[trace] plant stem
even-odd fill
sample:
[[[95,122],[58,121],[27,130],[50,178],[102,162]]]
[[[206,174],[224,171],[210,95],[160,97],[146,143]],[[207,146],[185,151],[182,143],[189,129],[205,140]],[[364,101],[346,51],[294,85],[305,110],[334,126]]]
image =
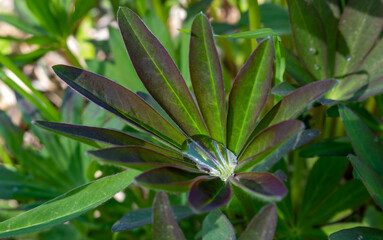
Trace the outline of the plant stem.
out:
[[[67,57],[70,63],[74,66],[79,68],[83,68],[83,67],[76,57],[69,48],[67,44],[65,42],[64,50]]]
[[[261,27],[260,11],[259,9],[258,0],[248,0],[249,16],[249,26],[250,30],[254,30],[262,28]],[[251,45],[253,51],[258,45],[256,41],[256,39],[251,39]]]

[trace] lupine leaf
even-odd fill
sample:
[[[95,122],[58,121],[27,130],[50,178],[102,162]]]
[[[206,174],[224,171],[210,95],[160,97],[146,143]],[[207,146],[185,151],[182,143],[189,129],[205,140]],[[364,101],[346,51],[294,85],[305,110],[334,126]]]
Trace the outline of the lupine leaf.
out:
[[[58,197],[33,209],[0,223],[0,237],[7,237],[39,230],[57,225],[64,222],[72,219],[96,207],[110,198],[119,191],[128,186],[139,173],[139,172],[133,170],[129,170],[121,173],[98,180],[84,185]]]
[[[305,66],[316,79],[316,80],[320,80],[328,78],[328,57],[326,39],[326,34],[323,23],[319,15],[312,2],[303,1],[288,0],[289,13],[291,26],[294,37],[295,45],[300,56]]]
[[[196,16],[193,22],[191,35],[189,61],[191,79],[195,95],[202,114],[212,138],[221,143],[225,143],[225,121],[226,117],[225,94],[221,65],[215,45],[210,24],[205,15],[200,14]]]
[[[125,146],[130,145],[141,146],[161,153],[172,157],[182,159],[182,155],[174,151],[169,150],[153,144],[144,140],[120,131],[110,129],[69,124],[43,121],[36,121],[35,123],[36,125],[45,129],[62,135],[87,144],[94,147],[98,148],[102,148],[108,146]]]
[[[345,229],[337,232],[330,235],[329,238],[331,240],[349,240],[353,239],[358,240],[379,240],[383,239],[383,231],[378,229],[365,227],[355,227],[357,228]]]
[[[182,231],[178,225],[174,217],[167,195],[162,191],[157,193],[154,199],[153,206],[153,222],[152,231],[154,240],[179,240],[186,239]]]
[[[217,209],[210,212],[207,215],[204,220],[202,224],[202,240],[214,240],[218,239],[223,240],[235,240],[236,236],[235,231],[232,225],[228,219],[220,210]]]
[[[368,52],[373,46],[378,38],[383,27],[383,17],[381,13],[383,10],[383,3],[378,0],[367,1],[367,2],[356,0],[350,0],[344,10],[338,26],[339,32],[338,32],[336,49],[334,77],[341,77],[352,72],[357,65],[361,62]],[[334,89],[335,94],[337,89]]]
[[[350,139],[352,145],[358,157],[369,166],[373,169],[379,174],[383,176],[383,146],[379,141],[378,137],[374,135],[371,131],[360,119],[352,110],[343,105],[339,105],[339,112],[347,133]]]
[[[329,90],[335,86],[338,82],[333,79],[329,79],[311,83],[304,86],[294,91],[285,97],[280,101],[265,115],[250,136],[251,140],[258,132],[267,127],[285,120],[287,120],[297,116],[303,109],[313,102],[318,99],[322,96]]]
[[[356,170],[363,181],[366,187],[372,196],[381,208],[383,209],[383,195],[382,191],[383,187],[383,176],[378,174],[377,171],[372,168],[358,158],[350,154],[349,158],[353,166]]]
[[[305,85],[316,80],[312,74],[306,69],[298,58],[292,53],[287,50],[286,51],[286,71],[301,85]]]
[[[143,208],[139,209],[130,211],[126,214],[112,226],[112,232],[117,232],[134,229],[143,226],[147,225],[152,223],[152,208]],[[185,206],[171,206],[175,219],[178,221],[191,216],[195,214],[189,207]]]
[[[193,165],[186,162],[181,159],[176,159],[171,157],[147,148],[139,146],[125,146],[121,147],[115,147],[97,150],[92,151],[88,151],[88,153],[98,158],[120,165],[136,169],[143,170],[148,170],[154,167],[166,166],[171,165],[182,165],[191,168],[195,167]]]
[[[192,172],[186,171],[179,167],[158,167],[160,168],[155,168],[145,172],[140,175],[134,180],[142,186],[147,187],[153,189],[159,189],[167,191],[176,192],[184,192],[189,190],[191,185],[197,177],[201,176],[201,173],[197,172]]]
[[[130,122],[131,121],[151,132],[152,132],[171,143],[172,143],[179,147],[185,139],[185,137],[143,100],[131,91],[112,81],[101,76],[78,68],[61,65],[57,65],[52,67],[58,76],[74,89],[95,103],[116,115]]]
[[[227,139],[228,147],[234,154],[238,154],[240,151],[256,122],[267,99],[270,89],[273,64],[273,45],[271,39],[262,41],[246,62],[236,77],[229,98],[229,107],[227,119]]]
[[[277,213],[277,209],[275,204],[270,204],[263,207],[254,217],[246,228],[244,232],[239,239],[240,240],[272,240],[274,236],[275,231],[277,224],[278,217]]]
[[[254,137],[242,154],[238,157],[238,163],[237,167],[238,171],[244,171],[244,169],[250,169],[262,160],[274,150],[280,146],[286,141],[303,130],[304,126],[302,122],[295,120],[288,120],[271,126],[267,128]]]
[[[137,73],[144,85],[152,96],[178,125],[190,136],[198,134],[208,135],[204,122],[190,92],[177,67],[165,49],[155,36],[152,34],[141,20],[134,12],[126,8],[120,8],[118,14],[118,23],[127,49]]]
[[[206,212],[215,209],[228,203],[231,198],[232,193],[231,186],[228,182],[224,182],[219,178],[214,178],[202,177],[195,181],[191,187],[188,197],[188,201],[191,208],[197,211],[202,212]]]
[[[317,142],[310,145],[304,149],[300,152],[300,156],[306,158],[310,158],[320,156],[318,157],[327,156],[346,156],[349,154],[354,152],[354,151],[351,144],[347,138],[343,137],[341,138],[327,139],[323,141]]]
[[[279,179],[273,175],[269,173],[263,172],[243,172],[237,174],[233,177],[230,177],[230,182],[241,188],[248,193],[253,196],[265,201],[273,201],[280,200],[287,194],[287,190],[283,183]]]

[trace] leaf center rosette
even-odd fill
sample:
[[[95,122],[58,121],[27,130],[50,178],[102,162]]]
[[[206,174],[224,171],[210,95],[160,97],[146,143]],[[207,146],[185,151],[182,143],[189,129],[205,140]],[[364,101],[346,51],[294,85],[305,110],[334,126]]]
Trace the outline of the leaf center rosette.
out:
[[[214,140],[207,136],[201,135],[197,135],[192,138],[185,141],[182,146],[182,151],[184,158],[191,161],[195,163],[198,169],[202,172],[214,177],[219,177],[222,181],[226,181],[230,176],[234,175],[234,171],[237,164],[237,157],[228,149],[222,144]]]

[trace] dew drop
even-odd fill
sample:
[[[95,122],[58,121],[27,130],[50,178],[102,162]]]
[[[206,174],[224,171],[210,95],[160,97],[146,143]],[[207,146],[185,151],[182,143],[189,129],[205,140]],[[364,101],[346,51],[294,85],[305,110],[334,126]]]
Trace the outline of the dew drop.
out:
[[[348,56],[347,54],[346,59],[349,63],[352,59],[353,58],[349,55]]]
[[[363,236],[359,235],[357,239],[359,240],[363,240],[364,239]]]
[[[311,47],[309,48],[309,52],[311,55],[315,55],[317,52],[317,50],[315,48]]]
[[[319,65],[315,64],[314,65],[314,69],[318,71],[319,70],[321,69]]]

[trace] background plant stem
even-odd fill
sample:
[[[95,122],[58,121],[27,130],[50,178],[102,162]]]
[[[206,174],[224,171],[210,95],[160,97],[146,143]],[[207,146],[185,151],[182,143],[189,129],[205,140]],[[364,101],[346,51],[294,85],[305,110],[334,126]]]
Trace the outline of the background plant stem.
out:
[[[249,26],[250,30],[254,30],[259,29],[261,28],[260,9],[259,10],[258,0],[248,0],[249,14]],[[256,39],[251,39],[251,46],[253,50],[258,46]]]

